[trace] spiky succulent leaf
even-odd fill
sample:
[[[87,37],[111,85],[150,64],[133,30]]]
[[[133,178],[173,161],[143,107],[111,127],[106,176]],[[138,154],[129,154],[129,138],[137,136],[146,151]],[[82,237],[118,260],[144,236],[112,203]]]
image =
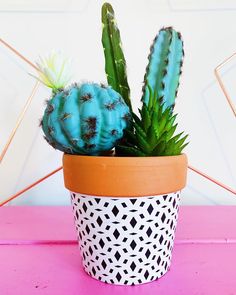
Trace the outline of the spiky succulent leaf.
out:
[[[154,41],[151,47],[149,57],[148,56],[149,62],[144,79],[143,95],[142,100],[148,106],[150,97],[149,93],[151,88],[152,92],[156,94],[163,104],[164,109],[170,107],[173,109],[178,89],[183,57],[184,54],[183,49],[183,42],[180,33],[176,32],[173,28],[170,27],[166,28],[162,28],[159,32]]]
[[[165,155],[163,153],[166,149],[166,142],[164,141],[160,141],[153,150],[150,156],[161,156]]]
[[[133,121],[133,126],[136,132],[136,134],[138,134],[144,138],[146,137],[146,133],[142,127],[143,126],[140,126],[134,122]]]
[[[179,149],[185,142],[188,136],[189,135],[185,135],[185,136],[181,138],[176,142],[175,143],[175,148]]]
[[[142,124],[142,123],[139,117],[133,112],[132,113],[132,117],[135,123],[139,125],[141,128]]]
[[[145,106],[147,105],[144,105],[140,113],[141,113],[141,114],[143,121],[143,126],[146,133],[149,128],[151,124],[151,119],[150,112],[149,112],[147,107]]]
[[[105,72],[106,70],[108,84],[115,90],[120,93],[123,98],[131,110],[132,108],[130,98],[130,90],[127,79],[126,67],[126,63],[125,59],[121,45],[121,41],[119,29],[118,29],[114,14],[114,11],[112,7],[109,3],[104,3],[102,7],[102,19],[103,27],[102,38],[102,42],[104,50],[105,60]]]
[[[134,133],[127,129],[125,131],[125,137],[128,141],[129,143],[133,145],[137,145],[137,142],[138,144],[137,138]]]
[[[151,125],[148,130],[147,133],[147,140],[152,148],[153,149],[156,145],[156,134],[155,129],[153,125]]]
[[[171,139],[175,132],[177,127],[177,124],[173,125],[175,126],[171,126],[167,133],[166,138],[167,142],[168,141]]]
[[[137,136],[138,146],[141,151],[146,154],[149,154],[151,151],[152,150],[151,147],[148,142],[147,139],[142,136],[137,132],[136,135]]]
[[[178,153],[179,154],[181,154],[182,150],[190,143],[188,142],[184,144],[179,148]]]

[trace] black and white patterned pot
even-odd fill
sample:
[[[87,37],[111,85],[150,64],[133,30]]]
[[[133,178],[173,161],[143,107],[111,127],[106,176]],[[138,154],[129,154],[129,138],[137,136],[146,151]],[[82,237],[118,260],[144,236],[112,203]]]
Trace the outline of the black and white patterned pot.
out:
[[[180,193],[178,192],[155,196],[147,196],[134,198],[126,197],[119,198],[109,197],[100,197],[70,192],[81,254],[85,271],[94,278],[107,283],[122,285],[135,285],[150,282],[159,278],[167,272],[170,266],[173,245],[179,207]]]

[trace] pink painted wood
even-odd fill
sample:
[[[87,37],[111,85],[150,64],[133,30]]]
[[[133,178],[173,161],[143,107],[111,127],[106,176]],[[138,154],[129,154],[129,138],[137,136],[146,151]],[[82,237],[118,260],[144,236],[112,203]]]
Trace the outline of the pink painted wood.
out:
[[[236,229],[235,225],[236,207],[181,207],[178,228],[171,269],[164,277],[157,281],[139,286],[114,286],[105,284],[92,279],[83,271],[79,254],[73,222],[71,207],[2,207],[0,211],[0,295],[32,295],[37,294],[50,295],[54,294],[61,295],[67,294],[72,295],[106,295],[110,294],[147,295],[159,294],[172,295],[212,294],[217,295],[236,294],[236,282],[235,278],[236,270]]]

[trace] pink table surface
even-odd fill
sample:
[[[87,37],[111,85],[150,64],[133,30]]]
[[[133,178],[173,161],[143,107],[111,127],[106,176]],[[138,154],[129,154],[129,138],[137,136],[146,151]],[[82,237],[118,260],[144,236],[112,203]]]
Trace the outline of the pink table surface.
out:
[[[206,294],[213,295],[231,295],[236,294],[236,207],[223,206],[219,207],[187,207],[181,207],[171,268],[165,276],[157,281],[139,286],[117,286],[105,284],[89,277],[83,270],[76,240],[75,230],[73,226],[73,217],[70,207],[0,207],[0,295],[26,295],[30,294],[49,295],[93,295],[119,295],[125,294],[152,295],[156,294],[167,295],[201,295]]]

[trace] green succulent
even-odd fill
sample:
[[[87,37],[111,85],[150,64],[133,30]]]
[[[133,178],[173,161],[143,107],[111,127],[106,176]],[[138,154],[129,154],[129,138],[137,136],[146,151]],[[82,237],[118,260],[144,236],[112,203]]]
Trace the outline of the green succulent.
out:
[[[133,116],[132,129],[126,130],[124,140],[117,145],[117,151],[119,155],[136,156],[168,156],[179,155],[187,145],[186,140],[189,135],[183,135],[183,132],[176,134],[177,125],[176,120],[177,114],[173,114],[171,106],[164,109],[164,105],[158,102],[157,96],[153,94],[150,87],[148,87],[149,91],[149,101],[147,106],[145,102],[140,110],[139,108],[140,118],[134,113],[131,115]]]

